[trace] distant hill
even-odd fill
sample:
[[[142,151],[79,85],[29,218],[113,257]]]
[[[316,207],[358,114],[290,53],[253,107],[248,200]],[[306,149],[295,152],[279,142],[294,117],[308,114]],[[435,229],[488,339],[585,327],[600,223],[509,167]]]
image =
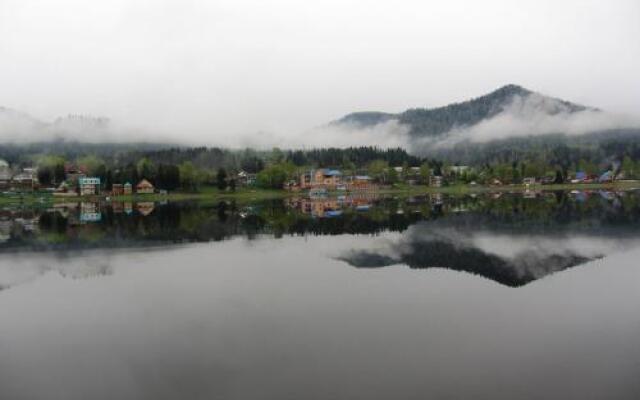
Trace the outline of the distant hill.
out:
[[[60,117],[51,122],[43,121],[23,112],[0,106],[0,138],[4,142],[28,142],[70,140],[89,140],[102,141],[110,136],[110,122],[108,118],[83,115],[69,115],[65,117]]]
[[[640,123],[628,117],[618,116],[601,110],[541,94],[513,84],[509,84],[482,96],[465,101],[435,108],[413,108],[397,114],[371,111],[351,113],[331,123],[330,126],[338,126],[355,130],[395,124],[391,135],[404,135],[405,148],[415,154],[452,161],[470,163],[487,162],[499,158],[503,160],[516,159],[525,152],[554,150],[558,147],[574,147],[578,144],[592,153],[599,153],[598,147],[605,141],[610,148],[619,148],[620,144],[633,143],[635,148],[640,142]],[[611,155],[603,151],[602,158]]]
[[[407,125],[412,136],[425,137],[430,137],[442,135],[457,127],[471,126],[498,115],[513,104],[514,99],[536,96],[537,100],[535,104],[537,111],[550,115],[556,115],[562,113],[574,113],[587,110],[598,111],[597,109],[542,95],[517,85],[509,84],[483,96],[459,103],[455,103],[436,108],[413,108],[397,114],[370,111],[366,112],[357,112],[349,114],[331,124],[351,124],[362,127],[367,127],[391,120]]]

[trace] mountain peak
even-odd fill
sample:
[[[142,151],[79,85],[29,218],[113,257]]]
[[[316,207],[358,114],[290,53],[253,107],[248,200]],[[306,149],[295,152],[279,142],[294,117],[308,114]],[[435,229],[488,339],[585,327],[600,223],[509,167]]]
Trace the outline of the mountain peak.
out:
[[[516,84],[510,83],[509,83],[495,90],[494,92],[505,92],[509,93],[528,94],[532,93],[534,92],[521,86]]]
[[[484,95],[461,102],[434,108],[413,108],[397,114],[393,114],[381,112],[358,112],[349,114],[333,123],[336,124],[346,123],[362,127],[373,126],[393,119],[409,127],[411,135],[424,137],[437,136],[444,134],[456,127],[470,126],[492,117],[511,107],[514,103],[537,107],[540,112],[551,115],[562,113],[572,113],[587,110],[587,107],[540,94],[515,84],[510,83]]]

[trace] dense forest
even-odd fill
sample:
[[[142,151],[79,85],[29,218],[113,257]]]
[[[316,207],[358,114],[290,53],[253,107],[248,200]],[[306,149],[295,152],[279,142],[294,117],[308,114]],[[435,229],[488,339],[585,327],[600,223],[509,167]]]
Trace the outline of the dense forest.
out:
[[[215,186],[221,189],[236,189],[238,173],[242,171],[254,175],[253,181],[259,187],[279,189],[287,182],[297,180],[302,171],[315,168],[334,168],[342,170],[345,175],[369,175],[377,182],[385,185],[403,182],[427,185],[430,175],[444,175],[446,184],[467,183],[490,183],[497,179],[504,183],[521,183],[525,177],[535,177],[549,182],[564,183],[580,171],[592,176],[599,176],[609,170],[618,178],[640,179],[640,136],[634,131],[621,131],[579,136],[550,135],[526,138],[515,138],[489,143],[461,143],[451,148],[434,151],[427,157],[417,157],[400,148],[384,149],[374,147],[328,148],[301,150],[258,150],[248,149],[238,150],[218,148],[165,146],[148,144],[143,146],[120,144],[99,145],[95,144],[13,145],[0,146],[0,158],[7,160],[14,170],[30,166],[37,167],[39,182],[45,186],[59,186],[65,178],[65,169],[71,165],[82,166],[89,175],[100,177],[105,188],[109,189],[113,183],[137,182],[143,178],[149,180],[159,189],[196,191],[203,186]]]

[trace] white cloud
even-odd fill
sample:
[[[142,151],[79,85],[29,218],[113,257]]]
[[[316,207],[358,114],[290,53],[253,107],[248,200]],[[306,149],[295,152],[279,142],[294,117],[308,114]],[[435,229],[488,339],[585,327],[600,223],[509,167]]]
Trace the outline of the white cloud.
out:
[[[581,111],[572,111],[569,106],[559,100],[534,93],[527,96],[515,96],[509,104],[500,112],[496,115],[471,126],[458,127],[445,134],[441,138],[418,141],[421,145],[431,145],[435,147],[448,147],[464,141],[480,143],[501,139],[539,135],[554,134],[579,135],[599,131],[615,129],[640,127],[640,119],[631,116],[616,114],[589,108]]]

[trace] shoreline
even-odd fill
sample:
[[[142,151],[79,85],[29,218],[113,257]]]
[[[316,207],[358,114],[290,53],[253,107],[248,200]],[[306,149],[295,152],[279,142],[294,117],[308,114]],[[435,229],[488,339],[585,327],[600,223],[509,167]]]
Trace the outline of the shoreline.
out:
[[[212,188],[206,188],[202,191],[193,193],[185,192],[175,192],[164,194],[138,194],[115,196],[104,195],[90,196],[64,196],[58,197],[48,193],[28,193],[9,196],[0,194],[0,205],[29,205],[33,206],[72,202],[94,202],[99,201],[108,202],[181,201],[194,200],[198,201],[227,200],[239,200],[246,201],[276,199],[306,195],[306,192],[292,192],[284,190],[253,189],[249,190],[243,189],[233,192],[221,192]],[[362,193],[381,195],[405,195],[409,196],[435,194],[442,194],[461,195],[496,192],[509,193],[522,193],[534,191],[606,190],[629,190],[640,189],[640,181],[620,181],[611,183],[595,183],[585,184],[573,183],[544,185],[538,184],[525,186],[521,184],[497,186],[475,185],[459,185],[438,187],[418,186],[406,186],[383,188],[369,192],[329,192],[329,196],[342,195],[350,195]]]

